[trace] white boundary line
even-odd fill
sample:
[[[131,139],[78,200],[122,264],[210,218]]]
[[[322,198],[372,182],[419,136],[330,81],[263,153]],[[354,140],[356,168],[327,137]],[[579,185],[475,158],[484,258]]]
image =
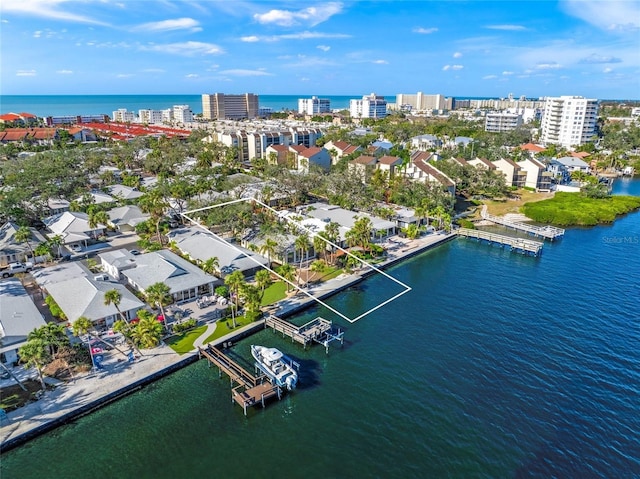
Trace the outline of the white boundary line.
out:
[[[312,237],[316,236],[315,232],[287,217],[280,216],[276,210],[254,198],[243,198],[180,213],[179,214],[222,243],[230,247],[252,261],[270,272],[296,289],[342,318],[351,323],[355,322],[391,302],[410,291],[412,288],[381,270],[326,239],[322,238],[325,242],[341,251],[401,286],[406,289],[354,318],[350,318],[335,309],[324,302],[285,278],[269,267],[264,265],[257,260],[240,249],[209,230],[198,221],[188,215],[195,213],[237,203],[252,201],[271,211],[277,216],[284,219],[299,228],[306,231]]]

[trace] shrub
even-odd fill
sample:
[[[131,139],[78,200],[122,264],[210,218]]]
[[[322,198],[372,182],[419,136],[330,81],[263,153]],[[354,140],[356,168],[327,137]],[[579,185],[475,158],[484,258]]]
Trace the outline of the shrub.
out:
[[[173,325],[172,328],[174,333],[180,333],[194,328],[198,325],[196,319],[192,318],[190,319],[185,321],[181,323]]]
[[[468,220],[462,218],[458,220],[457,221],[460,227],[470,229],[476,229],[474,223]]]

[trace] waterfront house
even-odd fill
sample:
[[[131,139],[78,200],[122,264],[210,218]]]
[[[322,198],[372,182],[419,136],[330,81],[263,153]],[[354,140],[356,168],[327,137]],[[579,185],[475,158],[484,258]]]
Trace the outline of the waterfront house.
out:
[[[70,263],[61,263],[57,265],[39,270],[32,275],[45,295],[50,295],[63,312],[67,320],[71,323],[83,316],[91,320],[98,330],[106,329],[120,318],[118,311],[114,304],[106,305],[104,301],[105,292],[116,289],[122,297],[118,307],[124,316],[129,320],[135,318],[138,310],[147,306],[142,302],[121,283],[109,280],[108,276],[104,274],[95,274],[90,271],[79,262]]]
[[[134,256],[135,267],[121,271],[128,285],[143,294],[149,286],[159,282],[166,284],[169,288],[171,296],[175,302],[183,302],[213,293],[215,287],[220,284],[220,280],[211,275],[204,273],[201,269],[167,249]]]
[[[374,216],[367,213],[350,211],[337,206],[324,203],[313,203],[303,208],[303,214],[309,217],[316,218],[326,223],[334,222],[347,230],[351,229],[359,217],[367,217],[371,220],[372,226],[372,240],[376,238],[385,238],[396,233],[396,222]]]
[[[29,228],[31,235],[28,245],[27,242],[18,242],[15,237],[19,227],[16,223],[10,222],[6,222],[0,229],[0,266],[6,266],[11,263],[15,262],[28,261],[36,262],[44,260],[44,257],[33,257],[32,250],[36,250],[37,246],[46,242],[46,240],[39,231],[34,228]]]
[[[198,227],[189,227],[172,230],[166,236],[182,254],[202,265],[213,256],[218,259],[218,270],[222,278],[234,271],[241,271],[245,277],[250,277],[268,264],[266,258],[239,245],[231,245],[216,238],[213,234]]]
[[[553,173],[549,172],[545,164],[534,158],[524,158],[522,161],[518,162],[524,172],[526,172],[526,181],[525,186],[536,190],[537,191],[549,191],[551,187],[551,182],[553,177]]]
[[[576,171],[580,171],[586,173],[590,173],[590,167],[586,162],[579,158],[570,156],[568,157],[557,158],[557,163],[563,165],[566,170],[570,173]]]
[[[45,325],[45,320],[25,288],[17,278],[9,278],[0,281],[0,327],[2,342],[0,349],[0,359],[3,364],[13,365],[18,362],[17,350],[26,343],[29,333]]]

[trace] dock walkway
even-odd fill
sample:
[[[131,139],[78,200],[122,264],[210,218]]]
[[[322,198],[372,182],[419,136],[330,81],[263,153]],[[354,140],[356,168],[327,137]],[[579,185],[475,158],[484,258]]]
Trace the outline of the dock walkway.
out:
[[[524,232],[534,236],[553,241],[555,239],[564,236],[565,231],[564,229],[551,226],[537,226],[518,221],[508,218],[492,215],[487,212],[487,206],[484,204],[480,214],[484,220],[510,228],[515,230]]]
[[[493,244],[498,244],[502,246],[508,246],[511,251],[518,252],[525,254],[532,254],[533,256],[537,256],[542,252],[543,244],[544,243],[536,241],[496,234],[482,230],[460,228],[456,231],[458,235],[463,237],[486,241]]]
[[[265,321],[265,327],[269,327],[278,332],[282,333],[283,337],[286,336],[299,343],[306,349],[307,344],[314,342],[324,345],[327,353],[330,343],[335,340],[339,340],[343,345],[343,338],[344,332],[339,329],[334,331],[331,321],[325,319],[320,317],[314,319],[301,326],[297,326],[290,322],[273,315],[270,315]]]
[[[219,368],[220,376],[223,372],[230,378],[232,387],[232,401],[234,401],[242,407],[246,416],[248,408],[260,404],[265,408],[265,402],[274,397],[281,399],[282,392],[280,387],[271,383],[265,375],[256,376],[248,372],[240,365],[216,347],[209,345],[205,348],[198,347],[198,352],[200,356],[204,356],[209,362]],[[234,388],[234,383],[238,383]]]

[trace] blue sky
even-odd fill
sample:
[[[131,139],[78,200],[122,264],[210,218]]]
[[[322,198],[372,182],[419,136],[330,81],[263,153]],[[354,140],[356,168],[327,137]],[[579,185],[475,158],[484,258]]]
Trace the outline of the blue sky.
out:
[[[505,97],[510,93],[532,97],[569,94],[604,99],[640,99],[640,2],[628,0],[498,1],[345,1],[339,2],[208,0],[2,0],[0,6],[1,94],[174,94],[227,93],[347,95],[414,93],[418,91],[455,96]]]

